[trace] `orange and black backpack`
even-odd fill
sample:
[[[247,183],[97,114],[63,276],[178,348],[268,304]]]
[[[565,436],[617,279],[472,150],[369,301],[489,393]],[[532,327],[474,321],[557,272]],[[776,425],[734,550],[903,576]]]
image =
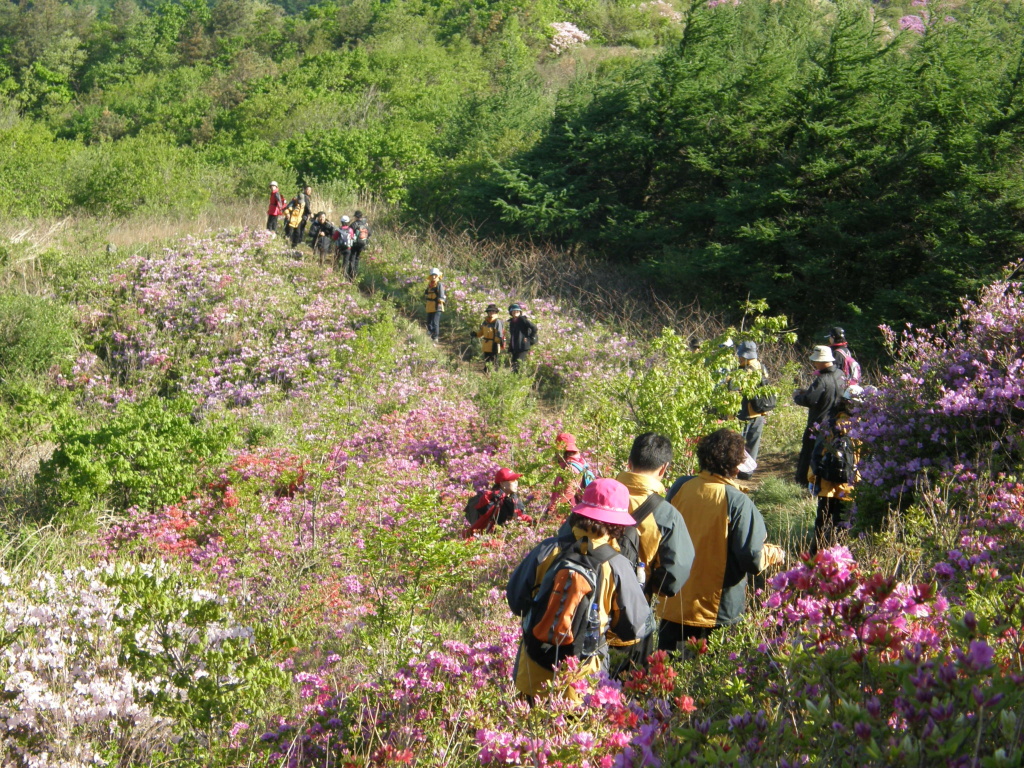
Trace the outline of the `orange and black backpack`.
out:
[[[582,661],[598,654],[603,641],[600,623],[599,598],[602,592],[602,565],[619,553],[610,545],[605,544],[585,553],[582,544],[588,539],[581,539],[562,550],[546,572],[524,624],[524,643],[526,651],[532,660],[545,668],[552,669],[567,657],[574,656]]]

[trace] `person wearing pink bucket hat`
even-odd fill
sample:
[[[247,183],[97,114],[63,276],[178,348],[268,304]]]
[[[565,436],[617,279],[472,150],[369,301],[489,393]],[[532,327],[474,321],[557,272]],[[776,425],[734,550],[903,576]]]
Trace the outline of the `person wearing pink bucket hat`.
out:
[[[568,518],[572,534],[560,534],[545,540],[535,547],[513,572],[506,589],[507,601],[514,614],[524,617],[524,635],[513,674],[516,687],[524,696],[531,698],[545,692],[561,659],[575,655],[579,664],[561,679],[557,691],[571,699],[579,699],[579,694],[571,684],[600,670],[608,670],[609,636],[628,641],[642,639],[654,629],[651,612],[631,562],[617,551],[612,544],[634,520],[629,512],[629,490],[621,483],[611,478],[599,478],[589,485]],[[581,611],[585,615],[587,632],[581,645],[570,633],[564,646],[551,639],[553,628],[571,619],[573,629],[582,631],[579,619]],[[593,587],[579,573],[590,567],[596,576]],[[557,615],[559,610],[568,610],[570,615]],[[552,649],[555,653],[555,664],[550,663]],[[578,603],[570,602],[574,594]]]
[[[574,505],[580,503],[585,489],[598,475],[582,455],[579,449],[574,434],[563,432],[556,435],[555,444],[560,453],[557,460],[560,468],[569,472],[556,477],[553,490],[545,514],[552,514],[560,504]]]

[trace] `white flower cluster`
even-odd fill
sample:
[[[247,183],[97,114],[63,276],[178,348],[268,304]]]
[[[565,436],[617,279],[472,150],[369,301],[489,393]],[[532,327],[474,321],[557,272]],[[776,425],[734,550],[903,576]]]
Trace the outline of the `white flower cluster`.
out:
[[[103,764],[112,751],[141,761],[153,748],[167,746],[173,721],[154,712],[152,702],[184,701],[189,695],[169,679],[197,679],[210,674],[207,667],[226,641],[251,643],[252,630],[229,621],[210,621],[200,630],[185,621],[143,618],[149,612],[127,608],[119,598],[137,599],[139,595],[119,594],[120,579],[142,579],[162,592],[166,574],[153,574],[151,565],[120,568],[116,573],[110,568],[67,570],[58,575],[43,572],[21,587],[9,573],[0,568],[0,718],[0,765],[79,767]],[[160,660],[163,674],[139,678],[124,662],[128,656],[141,654]],[[223,601],[217,594],[197,590],[182,595],[181,608],[201,602],[213,606]]]
[[[567,50],[585,44],[591,37],[570,22],[556,22],[549,25],[555,30],[555,34],[549,47],[556,55],[559,55]]]
[[[669,3],[664,0],[651,0],[641,3],[638,7],[642,10],[647,10],[671,21],[678,23],[682,21],[683,15],[678,11]]]

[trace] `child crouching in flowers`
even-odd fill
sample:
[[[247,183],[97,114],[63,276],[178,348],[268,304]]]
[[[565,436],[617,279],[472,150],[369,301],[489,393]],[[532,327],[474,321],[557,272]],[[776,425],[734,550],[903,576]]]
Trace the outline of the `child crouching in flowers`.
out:
[[[636,522],[629,513],[629,490],[619,481],[603,477],[589,484],[569,517],[571,534],[548,538],[532,550],[511,576],[505,593],[512,612],[524,618],[524,633],[514,674],[516,688],[527,698],[541,694],[554,676],[554,668],[565,659],[570,672],[563,694],[574,700],[579,696],[571,684],[608,667],[608,633],[625,642],[644,638],[653,628],[651,613],[632,564],[610,545]]]

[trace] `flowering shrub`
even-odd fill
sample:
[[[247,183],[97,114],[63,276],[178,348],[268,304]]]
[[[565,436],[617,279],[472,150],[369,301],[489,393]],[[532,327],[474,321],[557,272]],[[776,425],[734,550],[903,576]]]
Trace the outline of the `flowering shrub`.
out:
[[[640,3],[638,7],[642,10],[646,10],[668,20],[676,23],[680,23],[684,16],[669,3],[664,0],[647,0],[649,1]]]
[[[879,382],[879,391],[858,410],[851,435],[864,445],[860,471],[865,484],[877,488],[890,501],[927,483],[962,473],[1016,468],[1024,445],[1024,296],[1019,282],[1000,281],[984,289],[976,301],[965,301],[959,317],[934,329],[908,329],[899,336],[884,328],[894,359],[894,363]]]
[[[569,22],[555,22],[548,25],[556,31],[548,48],[557,55],[559,55],[570,49],[583,45],[590,40],[590,36],[576,27],[575,25]]]
[[[5,590],[0,607],[0,718],[4,732],[0,745],[5,764],[83,766],[103,763],[112,750],[142,762],[155,751],[166,752],[174,732],[187,737],[183,747],[194,754],[196,733],[217,733],[238,709],[259,701],[267,685],[280,684],[279,672],[256,651],[254,629],[237,624],[221,597],[202,590],[190,589],[165,566],[114,566],[69,570],[59,574],[42,572],[24,584],[17,584],[13,575],[0,569],[0,585]]]

